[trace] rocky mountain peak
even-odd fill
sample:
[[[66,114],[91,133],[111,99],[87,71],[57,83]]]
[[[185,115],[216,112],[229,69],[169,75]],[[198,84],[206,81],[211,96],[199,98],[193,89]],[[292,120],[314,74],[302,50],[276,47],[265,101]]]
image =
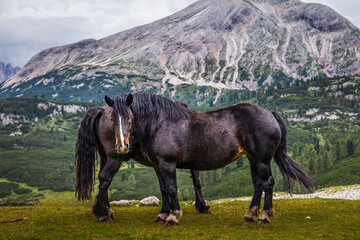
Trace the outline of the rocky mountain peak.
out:
[[[171,88],[176,93],[176,86],[184,84],[193,84],[199,86],[207,86],[218,89],[255,89],[265,84],[272,85],[282,82],[292,82],[296,79],[306,80],[319,75],[335,76],[360,73],[360,31],[346,19],[332,9],[320,4],[304,3],[299,0],[201,0],[172,15],[151,23],[114,34],[99,40],[90,39],[67,45],[45,50],[34,56],[17,75],[2,85],[2,89],[20,84],[45,75],[50,72],[61,72],[65,79],[78,80],[89,78],[100,72],[110,75],[119,74],[132,76],[133,89],[144,88],[146,84],[161,91]],[[135,76],[145,77],[154,81],[150,83],[139,83]],[[76,68],[77,74],[66,77],[67,70]]]
[[[13,67],[10,63],[6,64],[4,62],[0,61],[0,83],[1,83],[6,80],[15,75],[21,69],[18,67]]]

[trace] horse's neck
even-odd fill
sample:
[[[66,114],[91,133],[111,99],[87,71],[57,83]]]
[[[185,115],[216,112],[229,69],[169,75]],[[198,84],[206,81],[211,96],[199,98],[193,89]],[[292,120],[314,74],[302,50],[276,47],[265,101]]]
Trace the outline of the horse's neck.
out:
[[[133,112],[134,117],[135,121],[135,127],[134,131],[136,134],[137,138],[140,138],[148,134],[148,131],[152,129],[157,126],[163,117],[159,116],[160,117],[155,116],[155,113],[149,113],[145,115],[141,115]]]

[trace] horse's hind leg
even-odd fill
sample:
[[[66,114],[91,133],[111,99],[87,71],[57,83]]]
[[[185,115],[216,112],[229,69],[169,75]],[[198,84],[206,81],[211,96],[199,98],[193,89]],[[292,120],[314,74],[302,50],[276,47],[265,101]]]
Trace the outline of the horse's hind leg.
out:
[[[93,214],[97,217],[99,221],[112,221],[114,218],[112,214],[113,212],[110,208],[108,197],[108,189],[110,185],[115,174],[116,174],[120,167],[122,163],[122,159],[114,158],[108,158],[105,165],[102,170],[99,174],[98,179],[99,177],[99,192],[96,198],[96,200],[93,209]]]
[[[273,192],[273,188],[275,181],[272,175],[270,165],[270,163],[271,157],[270,160],[266,162],[262,162],[258,164],[257,168],[260,176],[262,186],[265,193],[264,206],[263,211],[259,217],[258,222],[259,224],[264,223],[269,223],[270,221],[269,217],[272,217],[274,214],[274,210],[272,204]]]
[[[196,197],[196,201],[195,206],[197,210],[201,213],[210,213],[209,210],[210,206],[207,205],[204,200],[201,189],[201,181],[199,171],[191,170],[191,174],[195,191]]]
[[[262,193],[263,191],[262,182],[258,173],[257,166],[256,168],[255,164],[250,164],[251,169],[252,179],[254,188],[254,192],[252,200],[248,211],[245,215],[243,219],[244,222],[254,222],[254,216],[257,217],[260,213],[260,205]]]

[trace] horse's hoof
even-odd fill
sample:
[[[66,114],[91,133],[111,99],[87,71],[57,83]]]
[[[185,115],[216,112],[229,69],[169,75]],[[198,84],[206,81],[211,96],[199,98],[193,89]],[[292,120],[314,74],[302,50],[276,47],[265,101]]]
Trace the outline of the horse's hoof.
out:
[[[173,221],[166,221],[164,225],[165,226],[176,226],[177,223]]]
[[[102,217],[98,217],[98,221],[101,222],[111,222],[114,220],[109,216],[100,216]]]
[[[210,206],[208,205],[205,205],[201,206],[196,206],[196,209],[199,213],[204,214],[210,214],[211,212],[209,210]]]
[[[259,212],[259,207],[257,206],[255,206],[253,207],[247,211],[248,212],[244,215],[243,222],[254,222],[254,216],[258,216]]]
[[[250,218],[244,217],[242,221],[245,222],[254,222],[255,221],[254,218]]]
[[[201,214],[210,214],[212,213],[208,210],[210,209],[198,209],[198,212]]]
[[[272,207],[270,210],[265,210],[267,211],[267,215],[270,217],[273,217],[275,213],[275,211]]]
[[[270,220],[269,219],[265,219],[263,220],[258,220],[257,224],[265,224],[270,223]]]
[[[263,211],[259,217],[258,222],[258,224],[263,224],[272,222],[270,220],[270,217],[274,215],[274,211],[275,212],[273,208],[269,209],[271,210],[263,210]]]
[[[160,213],[160,215],[159,213],[155,222],[157,223],[160,222],[166,223],[165,222],[168,217],[168,214],[166,213]]]
[[[156,223],[161,222],[165,222],[165,220],[159,217],[158,216],[155,222]]]
[[[173,226],[177,224],[178,224],[179,221],[182,216],[182,212],[181,210],[177,210],[172,213],[170,213],[165,222],[164,226]]]

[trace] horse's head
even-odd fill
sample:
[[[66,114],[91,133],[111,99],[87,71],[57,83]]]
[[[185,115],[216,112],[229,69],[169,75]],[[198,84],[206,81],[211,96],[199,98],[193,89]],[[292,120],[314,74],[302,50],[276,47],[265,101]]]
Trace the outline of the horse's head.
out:
[[[130,147],[130,135],[132,131],[133,121],[133,116],[132,112],[130,108],[133,102],[133,94],[129,94],[125,97],[116,99],[116,102],[112,99],[105,95],[105,102],[113,109],[111,117],[112,122],[115,135],[115,150],[120,154],[128,154]]]

